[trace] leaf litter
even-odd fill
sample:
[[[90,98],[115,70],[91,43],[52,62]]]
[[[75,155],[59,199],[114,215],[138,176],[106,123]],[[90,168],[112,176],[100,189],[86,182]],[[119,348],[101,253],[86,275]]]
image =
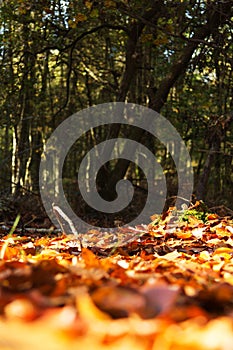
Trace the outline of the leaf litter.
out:
[[[51,233],[45,236],[33,232],[17,232],[17,228],[8,235],[2,228],[0,238],[0,350],[14,349],[23,350],[43,348],[47,350],[74,349],[91,346],[96,349],[173,350],[189,349],[233,350],[233,223],[231,217],[220,217],[216,214],[195,212],[174,213],[174,208],[171,208],[161,216],[153,216],[151,224],[119,228],[116,235],[112,230],[102,232],[95,230],[81,235],[81,245],[77,237],[63,233],[59,236]]]

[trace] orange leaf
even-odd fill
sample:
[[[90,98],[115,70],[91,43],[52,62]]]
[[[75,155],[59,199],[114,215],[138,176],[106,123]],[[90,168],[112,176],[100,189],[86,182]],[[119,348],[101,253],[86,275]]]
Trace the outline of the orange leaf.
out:
[[[6,260],[10,260],[14,258],[20,257],[20,249],[18,248],[7,246],[6,246],[3,253],[3,250],[2,253],[2,259]]]
[[[101,266],[100,262],[98,258],[90,249],[86,248],[82,248],[82,257],[85,262],[86,267],[99,267]]]
[[[185,239],[189,239],[188,238],[192,237],[192,235],[191,231],[183,232],[184,231],[180,231],[176,232],[177,239],[178,238]]]
[[[216,227],[216,234],[221,237],[224,237],[229,236],[232,234],[224,227]]]

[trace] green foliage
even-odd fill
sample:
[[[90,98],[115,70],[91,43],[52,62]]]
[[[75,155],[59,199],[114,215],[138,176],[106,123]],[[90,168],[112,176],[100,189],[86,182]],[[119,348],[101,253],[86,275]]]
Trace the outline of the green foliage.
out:
[[[186,210],[182,213],[179,216],[179,221],[185,221],[189,222],[190,217],[194,217],[199,220],[203,221],[205,223],[207,220],[207,213],[203,211],[200,211],[196,209],[192,209],[190,210]]]
[[[165,78],[169,76],[190,43],[196,44],[194,34],[211,19],[212,11],[217,9],[221,12],[225,2],[187,1],[174,2],[170,1],[130,1],[118,0],[84,1],[78,0],[52,1],[46,0],[34,2],[23,0],[5,0],[0,9],[0,92],[0,121],[3,128],[0,133],[1,161],[7,163],[9,179],[13,172],[12,162],[13,138],[16,128],[20,139],[22,119],[32,118],[25,128],[32,157],[33,150],[38,150],[59,123],[76,111],[96,104],[123,99],[148,106],[156,97],[156,90],[164,88]],[[187,69],[181,68],[174,81],[161,112],[177,128],[190,150],[195,172],[196,184],[204,167],[210,145],[209,135],[218,118],[223,115],[226,120],[232,107],[232,73],[231,58],[233,53],[231,19],[231,13],[225,22],[222,18],[218,27],[209,35],[200,39],[196,48],[188,61]],[[212,201],[223,196],[228,205],[233,204],[230,189],[232,185],[232,151],[233,135],[231,122],[223,133],[218,153],[212,165],[213,170],[209,177],[207,199]],[[105,139],[108,130],[96,130],[75,145],[75,155],[72,149],[68,156],[64,176],[71,180],[86,151],[95,144]],[[176,145],[162,145],[155,139],[152,143],[146,136],[142,142],[151,146],[172,182],[176,184],[170,155],[165,146],[176,147]],[[32,164],[28,171],[30,179],[20,181],[31,189],[39,177],[30,178],[31,169],[37,169],[38,164]],[[131,167],[130,172],[134,180],[138,182],[143,179],[137,167]],[[135,58],[135,70],[128,82],[124,80],[129,74]],[[129,136],[130,132],[126,129],[121,131],[121,136]],[[135,41],[135,49],[133,53],[129,53],[130,47]],[[34,157],[32,162],[39,162],[39,157]],[[125,97],[121,94],[127,85]],[[7,185],[2,181],[0,188]],[[36,145],[31,140],[38,140]],[[153,16],[149,17],[154,8]],[[26,163],[30,164],[30,158]]]
[[[207,220],[208,216],[208,208],[206,204],[202,201],[198,201],[193,205],[189,207],[186,207],[188,206],[184,204],[182,205],[182,209],[181,211],[177,211],[177,215],[179,219],[179,221],[185,221],[189,222],[190,220],[190,218],[195,218],[204,222],[204,224]]]

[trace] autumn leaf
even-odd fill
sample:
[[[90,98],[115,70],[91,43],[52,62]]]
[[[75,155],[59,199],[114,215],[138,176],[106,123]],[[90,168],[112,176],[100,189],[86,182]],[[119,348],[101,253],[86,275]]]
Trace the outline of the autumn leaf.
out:
[[[82,248],[75,237],[63,235],[31,236],[16,232],[10,236],[3,234],[0,244],[4,248],[0,265],[0,313],[0,334],[5,343],[13,344],[17,349],[37,348],[38,337],[41,333],[53,350],[58,350],[61,343],[71,350],[81,346],[93,346],[97,349],[112,349],[121,348],[144,350],[148,349],[159,350],[164,347],[169,350],[191,348],[196,350],[205,349],[216,350],[215,344],[207,341],[211,333],[222,328],[226,344],[232,343],[233,283],[233,242],[232,223],[229,219],[206,213],[205,222],[191,211],[185,220],[179,220],[179,214],[173,207],[160,216],[154,216],[151,224],[134,227],[125,227],[118,231],[120,243],[116,244],[116,234],[111,231],[101,232],[96,229],[82,234]],[[9,332],[14,332],[14,337],[10,336]],[[6,323],[8,331],[4,332]],[[22,338],[29,333],[30,337]],[[4,348],[0,340],[0,347]]]

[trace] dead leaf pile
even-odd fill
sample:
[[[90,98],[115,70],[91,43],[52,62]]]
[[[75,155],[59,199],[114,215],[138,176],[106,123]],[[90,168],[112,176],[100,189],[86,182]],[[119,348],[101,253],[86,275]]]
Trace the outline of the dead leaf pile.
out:
[[[119,229],[117,242],[114,233],[93,231],[81,235],[82,250],[76,237],[64,235],[56,236],[51,234],[44,236],[16,231],[10,237],[2,229],[0,244],[0,350],[15,349],[19,350],[38,349],[53,350],[76,349],[89,347],[94,349],[173,350],[229,350],[233,349],[233,222],[229,217],[221,218],[214,214],[207,214],[204,221],[190,214],[187,220],[178,220],[170,209],[159,219],[155,216],[151,224]]]

